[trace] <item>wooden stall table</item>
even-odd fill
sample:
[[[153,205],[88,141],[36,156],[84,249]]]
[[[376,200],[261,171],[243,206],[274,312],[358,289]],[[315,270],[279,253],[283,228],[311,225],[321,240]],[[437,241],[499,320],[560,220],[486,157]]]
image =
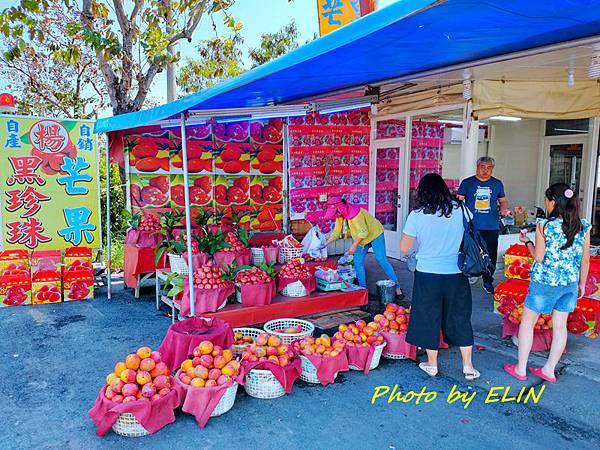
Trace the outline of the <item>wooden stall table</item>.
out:
[[[134,245],[124,245],[124,282],[126,286],[134,289],[134,294],[135,298],[139,298],[139,289],[142,282],[154,275],[157,269],[155,262],[155,254],[153,248],[141,248]],[[159,264],[158,269],[163,269],[167,266],[166,257],[163,257]]]

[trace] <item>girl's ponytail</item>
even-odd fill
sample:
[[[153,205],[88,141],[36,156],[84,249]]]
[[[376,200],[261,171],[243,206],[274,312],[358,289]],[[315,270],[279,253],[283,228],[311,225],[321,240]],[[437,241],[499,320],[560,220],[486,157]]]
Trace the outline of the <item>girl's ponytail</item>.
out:
[[[562,218],[562,230],[567,239],[566,243],[562,247],[563,250],[571,247],[577,234],[584,228],[579,216],[579,203],[578,199],[568,185],[564,183],[557,183],[552,185],[544,192],[547,199],[555,202],[555,206],[549,218]]]

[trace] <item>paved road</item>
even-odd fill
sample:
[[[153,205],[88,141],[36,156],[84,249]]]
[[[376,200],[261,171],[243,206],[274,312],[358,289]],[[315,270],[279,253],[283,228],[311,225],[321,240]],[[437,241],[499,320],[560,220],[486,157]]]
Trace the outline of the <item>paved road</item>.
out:
[[[234,408],[225,415],[211,420],[205,429],[200,430],[191,416],[178,413],[177,421],[152,436],[128,440],[111,433],[103,438],[96,437],[93,424],[87,415],[105,376],[116,360],[142,345],[158,347],[170,323],[163,313],[155,310],[151,290],[140,300],[133,299],[130,292],[118,289],[115,297],[109,302],[101,289],[95,301],[0,310],[0,354],[5,359],[0,366],[0,379],[5,380],[0,395],[0,449],[58,448],[62,449],[129,448],[181,449],[185,448],[230,449],[331,449],[338,448],[401,449],[440,448],[483,449],[527,448],[542,449],[600,449],[600,386],[593,363],[598,361],[598,343],[593,341],[578,342],[556,386],[532,378],[525,384],[510,379],[501,371],[501,364],[514,358],[515,348],[497,337],[498,321],[485,305],[475,310],[476,342],[486,348],[475,354],[475,360],[483,378],[472,384],[463,381],[457,351],[450,349],[441,354],[441,375],[431,380],[410,361],[383,361],[379,368],[366,376],[356,371],[338,376],[339,382],[326,388],[297,381],[291,395],[273,400],[253,399],[240,390]],[[526,386],[544,390],[537,404],[496,403],[486,404],[485,399],[492,387],[511,385],[511,394]],[[370,403],[376,386],[396,386],[402,392],[427,390],[437,392],[437,398],[430,403],[387,402],[387,396]],[[446,400],[453,387],[475,396],[466,410],[460,401],[450,404]],[[491,302],[478,294],[478,302]]]

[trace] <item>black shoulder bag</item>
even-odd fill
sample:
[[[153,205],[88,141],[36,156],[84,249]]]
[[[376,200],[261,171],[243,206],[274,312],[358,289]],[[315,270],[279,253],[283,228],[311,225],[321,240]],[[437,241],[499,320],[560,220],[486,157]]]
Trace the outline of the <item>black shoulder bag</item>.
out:
[[[458,267],[465,276],[470,277],[478,277],[484,275],[492,275],[495,270],[495,263],[491,261],[485,242],[479,233],[474,229],[472,219],[468,218],[468,214],[465,212],[463,203],[461,207],[462,212],[464,229],[463,238],[460,248],[458,258]]]

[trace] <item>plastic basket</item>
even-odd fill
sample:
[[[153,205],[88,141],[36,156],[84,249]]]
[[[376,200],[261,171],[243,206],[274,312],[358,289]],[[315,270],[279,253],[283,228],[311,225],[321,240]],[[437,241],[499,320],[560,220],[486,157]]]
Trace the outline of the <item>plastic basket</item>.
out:
[[[369,370],[373,370],[377,368],[378,367],[383,350],[387,343],[383,343],[376,347],[369,367]],[[352,370],[363,370],[352,364],[350,364],[349,367]]]
[[[112,427],[113,430],[116,434],[127,437],[140,437],[145,436],[150,434],[140,423],[133,414],[129,413],[124,413],[118,416],[117,420]]]
[[[401,354],[385,353],[381,355],[387,359],[400,360],[409,359],[409,357],[405,355]]]
[[[234,335],[236,332],[240,332],[244,335],[249,336],[255,338],[259,335],[265,331],[256,328],[244,327],[239,328],[233,328]],[[235,344],[231,346],[232,353],[233,351],[234,356],[238,356],[242,354],[247,344],[241,344],[235,345]]]
[[[303,248],[287,248],[281,247],[279,250],[279,261],[282,265],[292,260],[297,258],[301,258],[303,254]]]
[[[302,283],[291,283],[293,284],[288,284],[285,288],[280,291],[281,295],[289,297],[303,297],[308,296],[308,292],[305,287]]]
[[[285,395],[285,391],[283,387],[275,377],[269,370],[253,369],[247,374],[245,387],[244,388],[247,394],[255,398],[264,399],[273,399]]]
[[[316,368],[308,358],[300,354],[301,363],[302,367],[302,371],[300,375],[300,379],[306,382],[316,384],[320,384],[320,380],[318,379],[317,372]],[[338,372],[336,372],[333,379],[337,378]]]
[[[260,248],[251,248],[252,254],[252,261],[254,266],[259,265],[265,263],[264,249]]]
[[[223,396],[218,403],[210,417],[216,417],[226,413],[233,407],[235,400],[238,387],[238,383],[234,382],[233,385],[228,388]]]
[[[169,259],[170,267],[171,272],[186,275],[189,273],[187,263],[185,259],[182,255],[170,254],[168,254]]]
[[[311,322],[304,320],[292,318],[283,318],[269,321],[264,325],[263,329],[270,334],[277,336],[281,339],[282,343],[288,345],[305,336],[312,336],[315,328]],[[277,332],[273,330],[291,328],[291,327],[300,326],[303,332],[291,334]]]

